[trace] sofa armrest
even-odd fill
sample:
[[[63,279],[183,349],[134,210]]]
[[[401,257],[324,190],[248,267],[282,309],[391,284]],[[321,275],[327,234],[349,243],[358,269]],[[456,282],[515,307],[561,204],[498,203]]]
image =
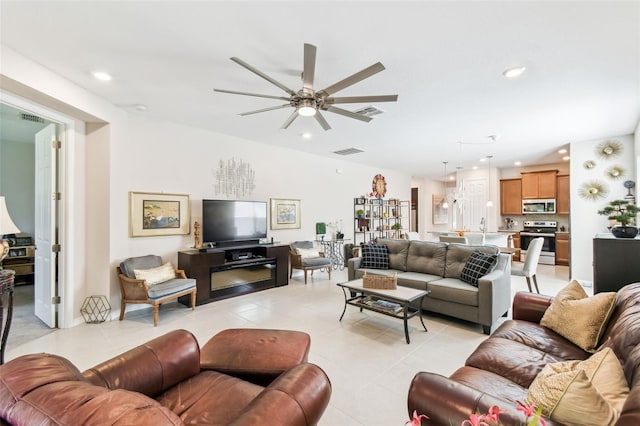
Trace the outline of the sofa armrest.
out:
[[[510,259],[507,254],[499,254],[496,268],[492,272],[478,279],[479,305],[479,323],[483,325],[487,334],[490,328],[496,320],[508,312],[511,305],[511,276]]]
[[[539,323],[543,316],[546,310],[551,304],[553,297],[551,296],[522,291],[515,294],[513,302],[513,319],[527,321],[535,323]]]
[[[348,280],[351,281],[356,279],[355,275],[355,271],[360,268],[361,263],[362,259],[361,257],[353,257],[349,259],[348,260]]]
[[[303,425],[316,425],[328,405],[331,394],[331,383],[324,371],[314,364],[307,363],[297,365],[284,373],[263,390],[247,407],[243,413],[231,424],[235,425],[280,424]]]
[[[500,415],[500,424],[509,425],[525,425],[525,418],[522,412],[518,411],[516,402],[492,396],[484,392],[435,373],[419,372],[412,380],[408,394],[408,413],[411,418],[414,410],[419,414],[427,415],[430,420],[424,420],[422,425],[456,425],[461,423],[474,413],[487,413],[491,406],[496,405],[505,412]]]
[[[105,387],[111,390],[118,389],[124,389],[142,393],[153,398],[170,387],[200,372],[200,349],[196,338],[186,330],[174,330],[106,361],[83,372],[83,376],[94,385]]]

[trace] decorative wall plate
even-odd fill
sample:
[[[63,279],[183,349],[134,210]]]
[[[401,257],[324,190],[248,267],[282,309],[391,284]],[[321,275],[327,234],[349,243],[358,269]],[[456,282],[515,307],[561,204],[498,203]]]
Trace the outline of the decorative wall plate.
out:
[[[606,184],[596,180],[591,181],[583,183],[580,187],[578,191],[579,196],[585,200],[594,201],[598,200],[605,197],[609,193],[608,187]]]
[[[609,140],[609,141],[599,144],[596,149],[596,154],[600,156],[601,158],[606,159],[615,156],[619,155],[622,151],[623,148],[621,143],[617,140]]]
[[[583,163],[583,168],[587,170],[589,170],[593,169],[596,165],[596,163],[592,160],[588,160]]]
[[[620,179],[624,176],[625,172],[624,168],[620,166],[614,165],[607,169],[605,173],[609,178],[614,179]]]
[[[372,185],[372,195],[377,198],[381,198],[384,197],[387,191],[387,185],[384,175],[378,174],[373,178]]]

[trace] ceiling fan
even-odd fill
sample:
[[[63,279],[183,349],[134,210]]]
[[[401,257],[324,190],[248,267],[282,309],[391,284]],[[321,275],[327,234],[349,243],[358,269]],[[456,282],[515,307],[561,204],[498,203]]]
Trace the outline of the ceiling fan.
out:
[[[330,97],[335,93],[359,82],[385,69],[382,63],[378,62],[334,84],[319,91],[314,91],[313,87],[316,58],[316,46],[304,43],[303,71],[302,75],[303,85],[302,89],[296,92],[283,84],[236,57],[230,59],[245,68],[263,78],[286,92],[289,96],[277,96],[218,89],[213,90],[218,92],[266,98],[287,101],[286,104],[238,114],[243,116],[290,107],[294,106],[295,110],[280,128],[287,129],[298,116],[313,116],[324,130],[332,129],[319,111],[327,111],[366,122],[370,122],[372,118],[345,109],[336,107],[335,104],[379,102],[397,102],[398,95],[351,96],[347,97]]]

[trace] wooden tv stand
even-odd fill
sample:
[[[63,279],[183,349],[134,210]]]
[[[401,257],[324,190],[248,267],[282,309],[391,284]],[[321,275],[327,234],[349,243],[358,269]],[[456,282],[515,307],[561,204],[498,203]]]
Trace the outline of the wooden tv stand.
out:
[[[195,249],[183,250],[178,252],[178,268],[183,269],[188,277],[196,279],[197,293],[195,304],[199,305],[222,299],[278,286],[288,285],[288,275],[289,249],[287,244],[240,244],[217,248]],[[239,271],[239,277],[242,269],[250,270],[264,268],[272,271],[273,275],[269,279],[258,282],[240,282],[232,287],[227,287],[220,289],[215,289],[212,281],[217,273],[229,273],[226,271]],[[187,305],[189,301],[181,297],[180,302]]]

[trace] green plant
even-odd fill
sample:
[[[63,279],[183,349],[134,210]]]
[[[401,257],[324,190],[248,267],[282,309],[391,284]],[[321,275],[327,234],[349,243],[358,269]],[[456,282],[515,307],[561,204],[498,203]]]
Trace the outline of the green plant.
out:
[[[599,211],[598,214],[608,216],[608,220],[614,220],[624,226],[634,223],[637,216],[640,211],[640,209],[635,205],[626,200],[615,200],[610,202],[608,206]]]
[[[321,235],[326,234],[326,223],[322,222],[317,222],[316,225],[316,233],[317,235]]]
[[[360,216],[364,216],[364,210],[362,209],[358,209],[356,212],[357,215]]]
[[[400,230],[402,227],[401,223],[399,222],[394,223],[391,227],[391,228],[395,230]]]

